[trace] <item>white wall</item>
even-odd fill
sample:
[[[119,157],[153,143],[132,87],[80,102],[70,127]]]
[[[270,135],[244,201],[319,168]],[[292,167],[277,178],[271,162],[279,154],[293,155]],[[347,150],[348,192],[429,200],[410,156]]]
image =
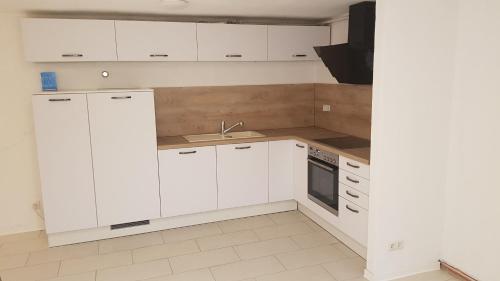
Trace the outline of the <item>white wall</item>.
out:
[[[372,280],[388,280],[395,277],[438,268],[438,260],[441,256],[441,240],[443,227],[445,171],[447,159],[453,79],[457,5],[455,0],[436,1],[432,0],[378,0],[377,7],[374,84],[373,89],[370,210],[367,271]],[[400,240],[404,242],[404,249],[397,251],[388,251],[389,243]]]
[[[39,71],[57,71],[59,88],[64,90],[78,89],[145,87],[213,85],[264,84],[295,83],[313,83],[317,80],[318,70],[322,67],[322,62],[303,62],[215,63],[205,62],[161,63],[126,63],[122,62],[106,63],[81,63],[35,64],[25,62],[22,55],[22,46],[19,20],[22,15],[0,13],[0,36],[1,40],[0,67],[1,102],[0,109],[0,234],[20,232],[40,229],[43,225],[32,209],[32,204],[41,198],[31,108],[31,95],[40,90]],[[106,80],[99,76],[102,70],[109,70],[112,76]]]
[[[500,2],[496,0],[475,1],[461,0],[459,5],[458,37],[457,44],[455,92],[453,101],[452,122],[448,163],[448,179],[446,187],[446,208],[443,241],[444,251],[443,256],[444,260],[483,281],[500,280],[499,258],[500,248],[500,180],[499,176],[500,166],[500,95],[498,79],[500,75],[500,37],[499,33],[500,21]]]

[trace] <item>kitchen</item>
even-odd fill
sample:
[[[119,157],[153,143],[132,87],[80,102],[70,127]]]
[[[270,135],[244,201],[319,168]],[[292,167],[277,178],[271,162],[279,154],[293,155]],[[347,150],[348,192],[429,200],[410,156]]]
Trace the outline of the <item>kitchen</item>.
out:
[[[144,280],[150,278],[178,278],[183,274],[196,274],[188,278],[203,280],[278,280],[315,273],[320,280],[388,280],[428,271],[427,280],[450,280],[470,277],[433,254],[426,266],[408,271],[378,272],[376,255],[409,253],[416,244],[413,238],[393,237],[374,245],[379,225],[371,222],[381,219],[381,186],[373,199],[373,170],[380,177],[381,166],[373,168],[371,159],[382,151],[374,152],[371,140],[380,119],[374,118],[382,111],[372,110],[372,101],[380,106],[379,100],[372,96],[372,81],[378,79],[376,68],[372,79],[375,28],[375,2],[342,4],[344,13],[329,19],[228,18],[188,17],[174,21],[151,16],[130,17],[122,14],[95,16],[32,14],[17,21],[24,66],[34,78],[41,72],[56,72],[59,91],[31,91],[35,141],[42,199],[30,205],[35,221],[44,232],[27,232],[31,227],[2,233],[26,232],[36,236],[36,240],[0,237],[0,275],[4,280],[68,280],[73,277],[83,280]],[[147,247],[176,247],[183,243],[196,247],[177,255],[166,249],[158,257],[136,262]],[[271,248],[270,242],[285,243],[286,249],[268,254],[243,256],[261,245]],[[224,232],[224,225],[251,223],[256,221],[259,227],[245,228],[235,234]],[[72,258],[71,247],[90,247],[92,253]],[[202,236],[191,234],[206,228],[216,232]],[[46,263],[33,264],[42,253],[49,257]],[[305,234],[315,247],[301,247]],[[175,233],[183,233],[187,240],[170,240]],[[34,277],[30,270],[48,275]],[[114,261],[103,262],[106,253]],[[207,246],[207,240],[219,246]],[[338,268],[353,267],[345,272]]]

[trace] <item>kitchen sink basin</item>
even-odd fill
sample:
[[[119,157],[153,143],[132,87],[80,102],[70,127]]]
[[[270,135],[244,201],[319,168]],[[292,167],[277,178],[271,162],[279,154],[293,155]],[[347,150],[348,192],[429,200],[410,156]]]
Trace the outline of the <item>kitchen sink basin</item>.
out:
[[[207,134],[191,135],[187,135],[183,136],[189,143],[194,142],[213,141],[224,140],[237,139],[250,138],[265,137],[265,135],[255,131],[241,131],[243,132],[238,132],[226,133],[225,135],[217,134]]]

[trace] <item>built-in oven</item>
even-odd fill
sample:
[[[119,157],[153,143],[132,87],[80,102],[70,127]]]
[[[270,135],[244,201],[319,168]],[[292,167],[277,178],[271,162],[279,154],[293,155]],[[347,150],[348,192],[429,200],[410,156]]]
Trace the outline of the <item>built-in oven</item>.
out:
[[[308,165],[308,198],[333,214],[338,215],[339,193],[339,167],[338,169],[339,157],[337,154],[327,151],[325,151],[313,146],[309,146]]]

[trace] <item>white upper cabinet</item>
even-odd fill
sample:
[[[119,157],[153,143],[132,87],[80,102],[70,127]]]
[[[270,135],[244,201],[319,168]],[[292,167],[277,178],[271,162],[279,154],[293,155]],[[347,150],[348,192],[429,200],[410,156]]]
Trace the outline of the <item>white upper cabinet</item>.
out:
[[[108,92],[88,94],[88,104],[91,139],[98,221],[100,226],[104,226],[158,218],[160,217],[160,201],[158,173],[158,166],[154,103],[153,91],[135,92],[122,92]]]
[[[95,201],[90,139],[86,95],[82,94],[60,95],[39,95],[33,96],[33,107],[38,155],[45,219],[46,233],[64,232],[97,227],[96,209]]]
[[[117,61],[116,51],[115,32],[114,21],[110,20],[92,20],[70,19],[39,19],[32,18],[23,20],[22,25],[25,54],[26,60],[34,62],[59,62],[82,61]]]
[[[268,35],[269,46],[268,50],[269,54],[269,61],[282,61],[305,60],[320,60],[313,48],[316,46],[324,46],[330,44],[330,26],[269,26]]]
[[[263,25],[219,24],[207,23],[197,23],[198,49],[198,61],[267,61],[267,26]]]
[[[294,199],[293,174],[293,160],[292,145],[295,142],[288,140],[282,141],[273,141],[269,142],[269,202],[274,202]]]
[[[196,23],[159,22],[139,21],[116,21],[116,36],[118,60],[123,61],[197,61]]]

